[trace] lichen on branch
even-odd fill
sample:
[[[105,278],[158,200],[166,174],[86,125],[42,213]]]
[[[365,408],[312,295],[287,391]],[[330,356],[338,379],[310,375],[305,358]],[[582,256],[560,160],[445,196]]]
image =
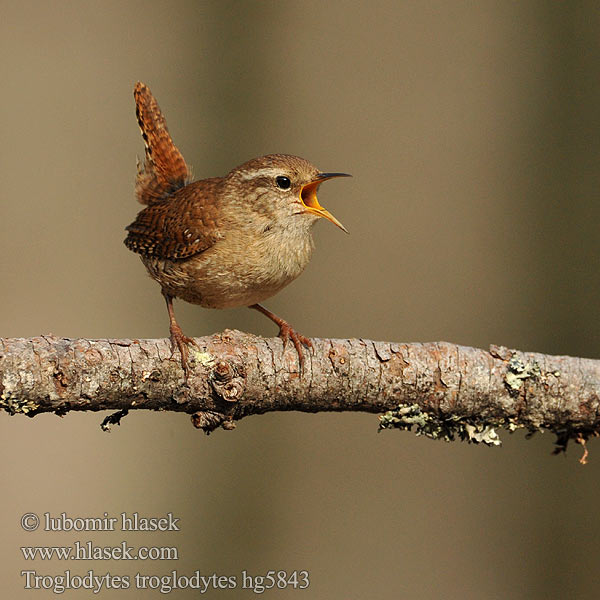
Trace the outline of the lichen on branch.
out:
[[[299,372],[298,357],[292,345],[284,349],[280,339],[267,339],[229,330],[213,336],[195,339],[199,348],[190,347],[190,373],[186,380],[178,354],[172,355],[169,340],[103,340],[69,339],[46,336],[28,339],[12,338],[0,339],[0,407],[10,414],[36,415],[47,411],[62,415],[74,410],[120,411],[103,422],[105,429],[118,422],[128,412],[138,409],[189,412],[195,426],[209,432],[220,426],[229,430],[243,417],[274,411],[358,411],[380,414],[380,428],[411,429],[418,435],[450,441],[456,439],[498,446],[497,429],[536,431],[547,430],[557,434],[559,449],[565,449],[570,439],[582,444],[600,431],[600,360],[527,353],[496,346],[484,350],[447,343],[405,343],[379,342],[362,339],[313,339],[314,352],[308,353],[303,370]]]

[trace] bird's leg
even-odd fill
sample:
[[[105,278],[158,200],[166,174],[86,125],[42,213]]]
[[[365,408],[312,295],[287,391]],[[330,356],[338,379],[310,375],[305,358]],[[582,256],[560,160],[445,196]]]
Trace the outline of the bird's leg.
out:
[[[164,290],[161,290],[165,299],[169,316],[170,324],[170,337],[172,353],[173,356],[176,345],[180,352],[182,365],[187,380],[189,372],[188,357],[188,349],[186,344],[192,344],[198,347],[194,339],[185,335],[176,320],[173,305],[173,297]]]
[[[300,334],[295,330],[284,320],[257,303],[248,307],[260,312],[266,316],[279,326],[280,330],[278,336],[282,338],[285,349],[288,340],[291,339],[297,351],[299,358],[300,369],[302,370],[304,363],[303,345],[311,349],[315,349],[310,339]]]

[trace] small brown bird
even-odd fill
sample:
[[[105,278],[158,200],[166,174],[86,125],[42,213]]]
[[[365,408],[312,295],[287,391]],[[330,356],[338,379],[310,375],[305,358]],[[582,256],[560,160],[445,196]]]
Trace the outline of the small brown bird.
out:
[[[235,168],[226,176],[191,182],[191,173],[183,157],[171,139],[162,112],[148,87],[139,81],[134,88],[137,118],[145,144],[145,163],[138,166],[135,192],[140,203],[147,205],[127,228],[128,234],[124,242],[129,249],[139,254],[151,277],[160,283],[169,314],[171,344],[179,349],[184,370],[188,374],[188,344],[195,342],[183,333],[175,318],[173,307],[173,297],[209,308],[249,307],[262,312],[279,326],[284,345],[290,337],[298,353],[301,367],[304,361],[302,345],[312,348],[310,340],[296,332],[288,323],[258,304],[276,293],[300,275],[309,261],[313,248],[311,228],[319,218],[324,217],[345,231],[343,225],[318,203],[316,193],[323,180],[349,175],[342,173],[323,173],[306,160],[292,155],[275,154],[253,159]]]

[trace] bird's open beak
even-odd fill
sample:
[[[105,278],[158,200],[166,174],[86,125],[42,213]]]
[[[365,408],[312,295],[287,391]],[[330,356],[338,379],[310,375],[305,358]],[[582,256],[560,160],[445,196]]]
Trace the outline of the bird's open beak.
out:
[[[345,232],[348,233],[346,229],[332,214],[319,204],[317,197],[317,191],[321,183],[329,179],[340,177],[348,177],[351,175],[344,173],[319,173],[315,179],[302,187],[300,194],[300,199],[307,212],[327,219],[333,223]]]

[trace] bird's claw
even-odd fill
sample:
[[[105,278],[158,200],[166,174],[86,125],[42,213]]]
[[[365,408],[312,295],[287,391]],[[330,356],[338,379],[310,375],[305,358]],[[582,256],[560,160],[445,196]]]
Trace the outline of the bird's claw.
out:
[[[189,354],[188,345],[191,344],[197,348],[200,348],[194,339],[185,335],[179,326],[172,326],[170,329],[171,353],[171,360],[175,352],[175,347],[180,351],[182,367],[183,368],[186,380],[187,381],[190,370],[188,359]]]
[[[279,338],[282,338],[284,351],[286,349],[288,341],[291,339],[298,354],[299,360],[300,371],[303,372],[304,363],[305,359],[303,346],[305,346],[314,352],[314,347],[312,341],[308,338],[300,334],[290,326],[286,321],[280,324]]]

